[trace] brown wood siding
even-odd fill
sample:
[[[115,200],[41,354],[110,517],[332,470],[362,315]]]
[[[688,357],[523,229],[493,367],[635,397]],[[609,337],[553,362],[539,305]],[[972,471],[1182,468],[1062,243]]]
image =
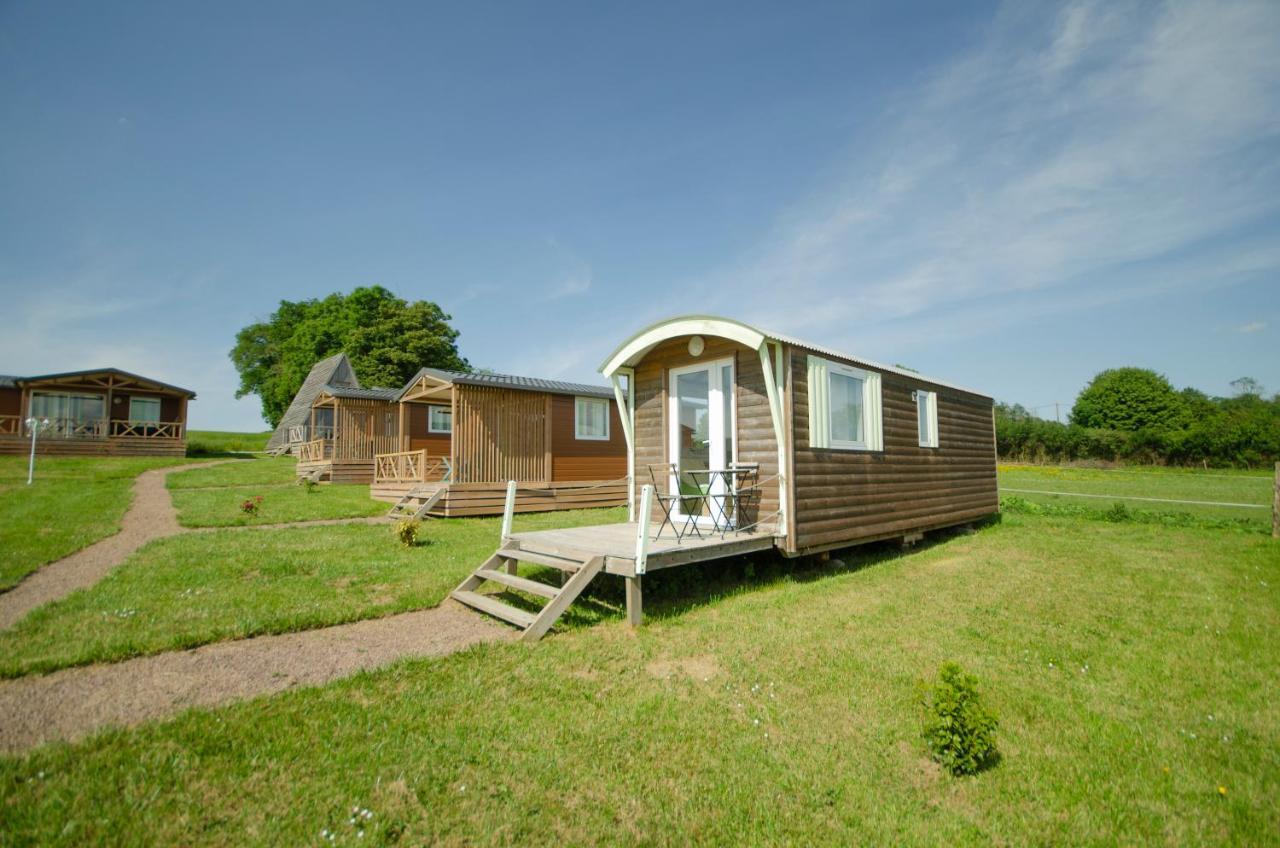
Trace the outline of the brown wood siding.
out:
[[[508,480],[546,482],[548,445],[547,432],[547,395],[543,393],[457,384],[454,390],[454,482],[499,482]]]
[[[407,450],[414,451],[424,449],[428,451],[429,456],[449,458],[451,448],[451,435],[429,432],[428,405],[420,403],[408,403],[407,417],[408,421],[409,438]],[[437,405],[449,408],[448,402]]]
[[[575,396],[551,395],[552,421],[552,481],[599,481],[616,480],[625,477],[627,467],[625,438],[615,401],[609,400],[610,418],[609,440],[580,440],[575,437]]]
[[[18,416],[22,415],[22,392],[20,388],[0,387],[0,415],[5,415]]]
[[[669,370],[697,363],[729,358],[735,361],[735,407],[738,461],[759,463],[761,480],[777,475],[777,448],[761,365],[757,351],[724,339],[706,337],[704,353],[695,358],[688,353],[688,336],[665,341],[648,353],[635,368],[636,442],[636,491],[650,481],[647,465],[671,462],[667,440],[667,391]],[[777,481],[771,479],[763,485],[758,511],[759,517],[768,517],[778,510]]]
[[[884,451],[876,452],[809,449],[807,351],[792,349],[791,368],[792,441],[794,445],[795,549],[820,548],[971,521],[999,510],[991,400],[896,374],[882,373]],[[916,404],[910,396],[916,388],[937,392],[939,448],[919,447]],[[870,370],[866,364],[854,362],[859,367]]]

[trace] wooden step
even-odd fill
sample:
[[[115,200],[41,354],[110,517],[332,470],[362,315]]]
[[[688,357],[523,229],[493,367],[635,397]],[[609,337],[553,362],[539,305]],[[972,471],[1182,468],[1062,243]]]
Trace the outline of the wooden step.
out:
[[[558,596],[561,588],[494,569],[482,569],[476,574],[487,580],[499,583],[515,589],[548,598],[554,598]]]
[[[582,566],[582,561],[554,555],[514,548],[505,548],[499,551],[499,555],[508,558],[517,560],[521,562],[546,566],[570,573],[576,573]]]
[[[458,589],[451,593],[451,597],[466,605],[527,630],[537,618],[536,614],[527,612],[499,601],[490,596],[484,595],[476,592]]]

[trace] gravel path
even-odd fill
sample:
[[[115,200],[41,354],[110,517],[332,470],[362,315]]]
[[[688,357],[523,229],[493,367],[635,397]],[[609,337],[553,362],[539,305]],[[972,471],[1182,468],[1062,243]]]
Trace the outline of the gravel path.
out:
[[[445,655],[478,643],[513,638],[516,633],[449,601],[440,607],[297,633],[240,640],[110,664],[67,669],[47,675],[0,681],[0,752],[17,753],[53,740],[73,740],[110,726],[127,726],[170,716],[192,706],[207,707],[302,686],[316,685],[408,657]]]
[[[241,460],[220,460],[214,462],[184,465],[145,471],[134,481],[132,502],[123,518],[120,531],[64,558],[45,565],[33,573],[11,590],[0,595],[0,629],[8,629],[35,607],[64,597],[74,591],[95,584],[136,550],[152,540],[182,532],[166,486],[166,476],[176,472]]]

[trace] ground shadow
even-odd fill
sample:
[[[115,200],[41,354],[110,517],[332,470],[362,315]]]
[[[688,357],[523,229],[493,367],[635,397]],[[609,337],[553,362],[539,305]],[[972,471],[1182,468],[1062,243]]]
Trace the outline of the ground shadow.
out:
[[[999,523],[1001,517],[997,514],[967,527],[949,528],[932,532],[915,545],[904,547],[899,540],[881,541],[833,551],[823,556],[785,557],[775,551],[764,551],[656,571],[644,576],[644,614],[649,621],[676,618],[688,612],[739,594],[754,592],[781,582],[807,583],[857,571],[897,559],[916,555],[955,538]],[[595,580],[562,616],[557,625],[560,629],[575,629],[622,618],[625,613],[624,580],[605,576]],[[503,601],[530,612],[538,612],[542,601],[513,591],[506,591],[500,594]],[[534,568],[521,570],[521,575],[557,586],[559,572],[553,569]]]

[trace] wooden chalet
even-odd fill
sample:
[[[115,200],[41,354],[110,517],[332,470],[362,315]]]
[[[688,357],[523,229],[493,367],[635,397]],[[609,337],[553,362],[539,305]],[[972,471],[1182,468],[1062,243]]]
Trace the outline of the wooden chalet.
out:
[[[539,638],[596,573],[625,577],[629,620],[640,622],[642,575],[652,570],[758,550],[775,549],[785,556],[807,555],[886,538],[912,542],[931,530],[972,522],[998,511],[993,401],[986,394],[723,318],[691,315],[660,322],[630,337],[601,365],[623,412],[631,523],[512,534],[506,520],[500,549],[454,592],[454,598],[524,628],[527,640]],[[478,590],[489,583],[548,598],[542,612],[520,610]],[[558,587],[519,574],[520,566],[557,569],[567,577]]]
[[[187,403],[196,397],[193,391],[113,368],[104,368],[27,377],[0,376],[0,454],[26,454],[31,448],[31,436],[28,419],[37,421],[36,448],[40,455],[114,455],[185,456]]]

